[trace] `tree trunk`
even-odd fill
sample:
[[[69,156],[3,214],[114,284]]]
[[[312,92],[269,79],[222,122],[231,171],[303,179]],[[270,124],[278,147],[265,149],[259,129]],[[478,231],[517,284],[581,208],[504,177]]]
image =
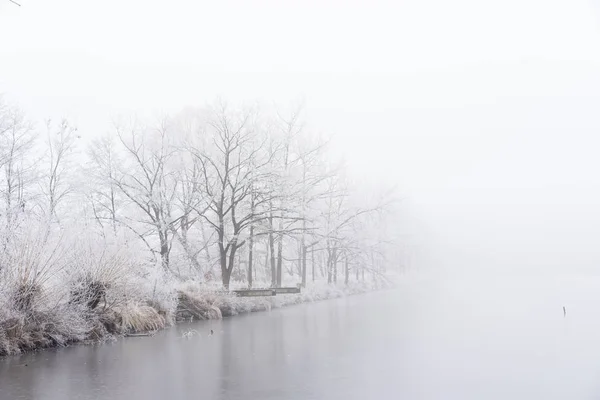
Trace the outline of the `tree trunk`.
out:
[[[311,251],[311,255],[312,269],[312,280],[314,283],[315,279],[315,254],[314,247]]]
[[[169,246],[167,232],[161,230],[160,232],[159,230],[160,249],[161,263],[164,270],[167,271],[169,270],[169,250],[170,252]]]
[[[283,219],[284,215],[284,210],[283,212],[285,202],[283,197],[280,204],[282,210],[279,212],[280,216],[278,226],[278,242],[277,265],[277,287],[282,287],[282,268],[283,260],[282,256],[283,238],[284,223]],[[284,156],[284,171],[287,172],[288,170],[289,153],[290,143],[290,137],[286,137],[286,142]]]
[[[328,284],[331,284],[332,282],[332,250],[328,245],[327,250],[327,260],[326,264],[327,268],[327,280]]]
[[[229,288],[230,275],[227,266],[227,254],[225,250],[221,244],[220,246],[220,265],[221,269],[222,283],[225,289],[228,290]]]
[[[111,219],[113,231],[115,238],[117,237],[117,227],[116,206],[115,193],[112,182],[110,186],[110,190],[111,210],[110,208]]]
[[[223,285],[226,290],[229,290],[230,282],[231,275],[235,264],[235,256],[237,248],[237,243],[236,245],[235,240],[231,245],[229,257],[228,264],[225,269],[226,274],[224,276],[223,281]]]
[[[269,248],[270,244],[268,239],[266,242],[265,240],[265,261],[264,265],[265,279],[267,276],[267,271],[269,271]]]
[[[268,236],[269,242],[270,263],[271,265],[271,286],[276,288],[277,284],[277,272],[275,254],[275,249],[274,238],[273,233],[269,233],[269,238]]]
[[[337,248],[334,247],[333,268],[333,281],[335,285],[337,282]]]
[[[346,254],[345,261],[345,285],[348,285],[349,281],[349,269],[348,258]]]
[[[277,287],[281,287],[282,285],[282,266],[283,262],[282,253],[283,237],[280,233],[279,237],[277,255]]]
[[[249,245],[248,270],[248,287],[252,289],[253,281],[253,260],[254,230],[254,226],[252,225],[250,226]]]
[[[306,287],[307,273],[307,249],[305,244],[303,240],[301,250],[302,254],[301,267],[301,284],[303,288]]]
[[[190,246],[188,239],[188,233],[189,227],[187,222],[187,218],[183,218],[181,224],[181,232],[180,234],[176,228],[172,231],[181,245],[189,261],[196,272],[199,276],[203,276],[202,266],[200,264],[196,256]]]
[[[229,288],[230,274],[228,270],[227,259],[227,250],[224,244],[224,238],[223,229],[221,228],[218,238],[219,254],[221,272],[222,284],[227,291]]]

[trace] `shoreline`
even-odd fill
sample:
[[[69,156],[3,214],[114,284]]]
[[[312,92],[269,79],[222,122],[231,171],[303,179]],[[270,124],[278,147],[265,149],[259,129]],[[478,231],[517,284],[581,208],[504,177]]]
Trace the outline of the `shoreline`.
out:
[[[177,324],[232,317],[250,313],[268,311],[293,305],[331,300],[349,296],[390,289],[397,285],[392,281],[373,281],[334,285],[318,283],[307,286],[298,294],[282,294],[270,297],[239,297],[231,292],[227,293],[208,289],[192,282],[184,282],[176,291],[177,299],[174,307],[168,308],[150,300],[146,304],[129,303],[98,311],[72,307],[68,305],[45,311],[31,311],[21,316],[0,320],[0,358],[8,357],[48,349],[80,345],[95,345],[118,340],[125,337],[146,337]]]

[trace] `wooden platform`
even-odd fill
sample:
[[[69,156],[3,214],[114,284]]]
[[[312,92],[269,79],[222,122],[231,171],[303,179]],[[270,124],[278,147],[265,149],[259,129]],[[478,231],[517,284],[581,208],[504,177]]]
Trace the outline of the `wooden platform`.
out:
[[[257,297],[274,296],[278,294],[296,294],[301,293],[300,287],[281,287],[279,288],[275,288],[253,289],[245,289],[233,290],[233,293],[240,297]]]
[[[276,293],[277,294],[296,294],[301,293],[301,291],[300,287],[283,287],[279,288],[272,288]]]
[[[276,292],[272,289],[241,289],[239,290],[233,290],[233,293],[240,297],[252,297],[271,296],[275,296]]]

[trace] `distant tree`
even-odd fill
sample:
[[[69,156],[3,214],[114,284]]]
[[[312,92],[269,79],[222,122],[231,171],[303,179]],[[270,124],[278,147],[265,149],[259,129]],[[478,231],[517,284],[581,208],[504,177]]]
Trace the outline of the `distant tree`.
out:
[[[94,140],[88,151],[90,159],[90,167],[86,171],[88,179],[87,184],[88,191],[87,195],[90,202],[95,220],[99,225],[103,235],[105,224],[108,224],[114,236],[116,236],[119,224],[119,211],[123,204],[123,199],[116,183],[118,175],[118,169],[121,162],[118,152],[118,147],[113,136],[105,136],[104,137]]]
[[[63,199],[73,191],[73,177],[72,164],[76,141],[78,137],[77,133],[77,129],[66,120],[63,120],[54,127],[51,121],[47,121],[47,141],[46,156],[43,160],[44,171],[40,183],[40,188],[46,202],[44,209],[48,220],[58,219],[57,208]]]
[[[15,230],[19,215],[25,212],[25,208],[32,206],[26,204],[32,195],[30,187],[36,179],[35,168],[39,158],[33,153],[37,137],[33,129],[33,124],[29,122],[22,111],[5,103],[0,98],[0,164],[2,180],[0,191],[2,195],[5,226],[6,231]],[[6,234],[5,239],[10,238]]]

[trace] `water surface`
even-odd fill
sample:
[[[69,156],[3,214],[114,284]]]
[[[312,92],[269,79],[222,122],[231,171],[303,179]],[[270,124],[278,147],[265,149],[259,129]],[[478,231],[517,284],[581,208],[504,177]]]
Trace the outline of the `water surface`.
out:
[[[456,279],[415,283],[396,290],[292,307],[221,320],[179,325],[149,338],[127,338],[111,344],[96,346],[77,346],[0,359],[0,399],[38,399],[51,400],[74,399],[116,400],[129,399],[393,399],[600,399],[600,298],[596,279],[566,282],[560,280],[528,281],[509,279],[480,282]],[[189,339],[182,337],[191,330],[199,332]],[[567,318],[563,316],[562,307],[567,300]]]

